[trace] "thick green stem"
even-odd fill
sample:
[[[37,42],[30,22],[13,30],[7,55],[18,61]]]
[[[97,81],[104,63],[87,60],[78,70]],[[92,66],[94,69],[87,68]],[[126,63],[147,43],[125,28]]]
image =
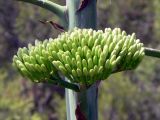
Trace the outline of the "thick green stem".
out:
[[[19,1],[30,3],[41,7],[46,9],[47,10],[51,11],[53,13],[58,16],[63,23],[63,25],[67,26],[68,25],[66,15],[66,6],[62,6],[55,3],[49,0],[16,0]]]
[[[88,90],[84,91],[78,93],[68,89],[66,89],[66,96],[67,114],[67,120],[76,120],[75,111],[78,103],[79,104],[82,111],[85,115],[87,119],[88,120],[98,120],[98,115],[97,110],[98,108],[97,103],[97,99],[98,89],[96,85],[92,85]],[[67,0],[67,4],[69,20],[69,30],[73,29],[74,27],[85,28],[91,28],[96,29],[96,0],[90,0],[88,4],[82,11],[78,12],[77,11],[79,7],[80,3],[80,0]]]
[[[74,27],[85,28],[91,28],[96,29],[96,21],[97,23],[96,15],[97,17],[96,10],[96,0],[94,0],[90,1],[87,7],[83,10],[79,12],[77,12],[78,8],[80,4],[80,0],[76,0],[72,1],[73,0],[67,0],[68,15],[69,17],[69,29],[73,29]]]
[[[65,88],[67,89],[65,89],[66,103],[66,108],[67,116],[67,120],[76,120],[75,112],[77,101],[77,93],[70,89]],[[66,81],[69,81],[67,80],[69,79],[65,78]]]
[[[160,50],[149,48],[145,48],[145,55],[148,56],[160,58]]]

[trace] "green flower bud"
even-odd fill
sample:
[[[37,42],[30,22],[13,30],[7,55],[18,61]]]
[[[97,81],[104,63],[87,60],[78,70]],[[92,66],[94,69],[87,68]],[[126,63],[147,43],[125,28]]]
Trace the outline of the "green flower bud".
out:
[[[119,48],[120,49],[121,49],[124,43],[124,40],[122,38],[118,43],[117,45]]]
[[[101,66],[103,66],[105,61],[106,60],[102,57],[100,57],[98,65]]]
[[[98,58],[100,55],[100,50],[101,52],[100,47],[100,45],[99,45],[95,47],[95,54]]]
[[[94,70],[95,69],[90,69],[89,72],[91,78],[94,79],[91,77],[93,77],[95,73]]]
[[[124,31],[122,31],[122,36],[126,36],[128,34]]]
[[[98,74],[102,74],[103,70],[103,66],[100,66],[99,70],[98,68]]]
[[[63,61],[62,54],[63,56],[63,52],[61,51],[60,50],[57,54],[59,60],[62,61]]]
[[[83,57],[83,52],[81,47],[77,47],[79,48],[77,50],[81,57],[82,55]]]
[[[72,43],[72,49],[76,50],[77,48],[76,44],[74,43]]]
[[[110,63],[112,63],[115,59],[116,61],[116,55],[112,55],[110,59]]]
[[[115,46],[116,45],[112,42],[109,47],[109,52],[112,52]]]
[[[94,74],[95,72],[94,76],[97,77],[98,69],[99,69],[97,65],[95,65],[94,68]]]
[[[88,45],[89,47],[93,47],[94,44],[94,40],[92,36],[91,35],[88,41]]]
[[[73,64],[70,62],[72,61],[70,57],[68,56],[66,56],[66,60],[69,65]]]
[[[63,47],[65,51],[69,50],[69,48],[68,48],[67,44],[63,44]]]
[[[63,50],[63,47],[61,43],[59,42],[56,43],[57,48]]]
[[[57,55],[56,51],[52,51],[52,54],[50,55],[52,55],[54,59],[58,59],[58,53]]]
[[[25,68],[24,64],[20,61],[18,60],[15,61],[15,62],[18,68],[19,66],[20,70],[21,68]]]
[[[30,74],[26,68],[22,68],[21,71],[23,76],[29,77],[32,81],[34,80],[33,76]]]
[[[22,50],[24,49],[20,48],[19,49],[17,53],[18,58],[21,60],[23,60],[23,57],[22,59],[23,55],[23,54]]]
[[[83,67],[83,74],[86,76],[88,76],[88,71],[86,67]]]
[[[58,68],[59,66],[63,66],[63,64],[59,61],[54,61],[52,62],[55,67]]]
[[[81,71],[82,69],[82,65],[81,61],[78,61],[77,64],[77,69],[78,67]]]
[[[72,58],[71,52],[67,51],[65,51],[64,54],[66,56],[70,56],[68,57]]]
[[[116,59],[116,63],[120,63],[120,60],[123,58],[120,56],[119,55]]]
[[[38,64],[43,64],[43,61],[41,61],[40,57],[37,53],[37,55],[35,55],[34,60],[35,58]]]
[[[33,70],[33,69],[29,63],[25,62],[24,64],[28,70]]]
[[[115,59],[111,64],[112,69],[114,69],[117,63]]]
[[[106,42],[106,45],[110,46],[110,45],[113,39],[111,34],[110,36],[109,34],[109,36]]]
[[[37,62],[36,59],[32,56],[28,57],[30,58],[30,62],[34,64],[38,63]]]
[[[119,56],[124,57],[127,53],[127,48],[124,48],[119,54]]]
[[[138,51],[137,50],[133,56],[133,60],[135,60],[139,57],[139,53],[141,52]]]
[[[34,48],[34,46],[33,45],[29,43],[28,45],[28,49],[31,50],[35,49]],[[23,49],[26,48],[25,46]],[[20,50],[20,49],[19,48],[19,50]],[[28,51],[28,50],[27,49],[27,51]],[[18,52],[17,53],[18,55]]]
[[[103,49],[103,52],[107,58],[109,52],[109,48],[108,45],[105,45]]]
[[[77,77],[78,76],[76,71],[73,69],[72,72],[72,74],[76,79]]]
[[[106,43],[106,39],[103,38],[101,41],[101,45],[103,48]]]
[[[82,61],[83,68],[86,67],[87,69],[87,62],[84,58]]]
[[[72,56],[73,55],[75,55],[76,51],[75,49],[71,49]]]
[[[67,44],[67,45],[71,51],[72,48],[72,41],[70,40],[66,40]]]
[[[82,76],[82,72],[81,69],[77,68],[77,73],[78,77],[81,77]]]
[[[91,58],[89,58],[88,61],[88,68],[91,69],[93,68],[93,62]]]
[[[76,66],[76,59],[74,58],[72,58],[72,63],[71,63],[73,68],[77,67]]]
[[[59,70],[64,74],[66,75],[67,73],[68,75],[67,71],[64,66],[59,66]]]
[[[76,61],[81,61],[81,59],[80,55],[76,55]]]
[[[94,46],[96,46],[100,45],[100,40],[99,39],[95,39]]]
[[[110,65],[110,63],[109,58],[105,63],[105,70],[109,70],[108,69]]]
[[[71,72],[72,70],[69,64],[65,64],[65,67],[68,72]]]
[[[111,33],[112,32],[111,28],[105,28],[105,33]]]
[[[34,66],[38,73],[39,71],[39,74],[42,70],[43,71],[40,65],[39,64],[35,64]],[[31,68],[29,69],[32,70],[33,70],[33,65],[32,68],[30,64],[29,64]],[[46,68],[45,67],[45,69],[46,69]]]
[[[85,38],[80,38],[82,39],[81,44],[81,46],[85,46],[86,45]]]
[[[22,58],[24,61],[32,62],[30,60],[30,57],[28,55],[24,54]]]
[[[140,54],[143,54],[144,52],[144,48],[141,48],[140,50]]]
[[[98,59],[96,55],[95,57],[94,55],[93,60],[94,65],[97,65],[98,63]]]
[[[132,46],[128,49],[128,52],[130,52],[134,53],[136,50],[136,44]]]
[[[86,46],[85,46],[81,49],[83,49],[83,53],[85,56],[89,48]]]

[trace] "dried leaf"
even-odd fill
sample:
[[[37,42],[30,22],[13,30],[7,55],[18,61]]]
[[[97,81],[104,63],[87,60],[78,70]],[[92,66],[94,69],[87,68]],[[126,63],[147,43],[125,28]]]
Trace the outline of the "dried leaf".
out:
[[[82,112],[80,108],[80,104],[81,103],[77,104],[77,107],[75,111],[76,116],[77,120],[87,120],[85,116]]]
[[[78,12],[82,11],[88,4],[90,0],[81,0],[81,3],[77,11]]]

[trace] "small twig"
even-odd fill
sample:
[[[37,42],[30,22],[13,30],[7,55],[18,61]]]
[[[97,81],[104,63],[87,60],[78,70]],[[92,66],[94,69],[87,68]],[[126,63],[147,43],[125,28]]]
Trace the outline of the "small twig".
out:
[[[160,58],[160,50],[150,48],[146,48],[145,46],[145,55],[148,56]]]
[[[64,32],[65,31],[63,26],[62,26],[55,22],[51,21],[45,21],[39,20],[39,22],[41,22],[43,24],[47,24],[48,23],[52,25],[53,27],[61,32]]]

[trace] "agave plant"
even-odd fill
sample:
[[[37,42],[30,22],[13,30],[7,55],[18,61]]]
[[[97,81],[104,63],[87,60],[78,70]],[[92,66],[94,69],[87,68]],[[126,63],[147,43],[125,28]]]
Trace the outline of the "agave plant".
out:
[[[56,84],[66,88],[67,120],[98,120],[97,103],[97,86],[95,83],[98,81],[107,79],[111,74],[121,71],[135,69],[139,64],[143,58],[144,55],[155,57],[160,57],[160,51],[158,50],[143,47],[143,44],[137,39],[135,34],[127,35],[125,31],[123,31],[119,28],[111,29],[107,27],[104,31],[100,30],[96,31],[96,22],[97,21],[96,14],[96,6],[97,0],[66,0],[66,5],[64,6],[59,5],[49,0],[18,0],[21,1],[26,2],[37,5],[50,11],[55,14],[60,18],[61,26],[52,22],[53,26],[60,28],[62,30],[69,30],[68,32],[64,32],[55,39],[46,40],[42,42],[37,40],[34,45],[28,45],[28,47],[20,48],[17,53],[13,59],[13,63],[21,74],[26,77],[30,79],[34,82],[40,82]],[[81,113],[85,114],[83,118]],[[85,28],[93,28],[91,29],[83,29]],[[81,103],[80,105],[77,103]]]

